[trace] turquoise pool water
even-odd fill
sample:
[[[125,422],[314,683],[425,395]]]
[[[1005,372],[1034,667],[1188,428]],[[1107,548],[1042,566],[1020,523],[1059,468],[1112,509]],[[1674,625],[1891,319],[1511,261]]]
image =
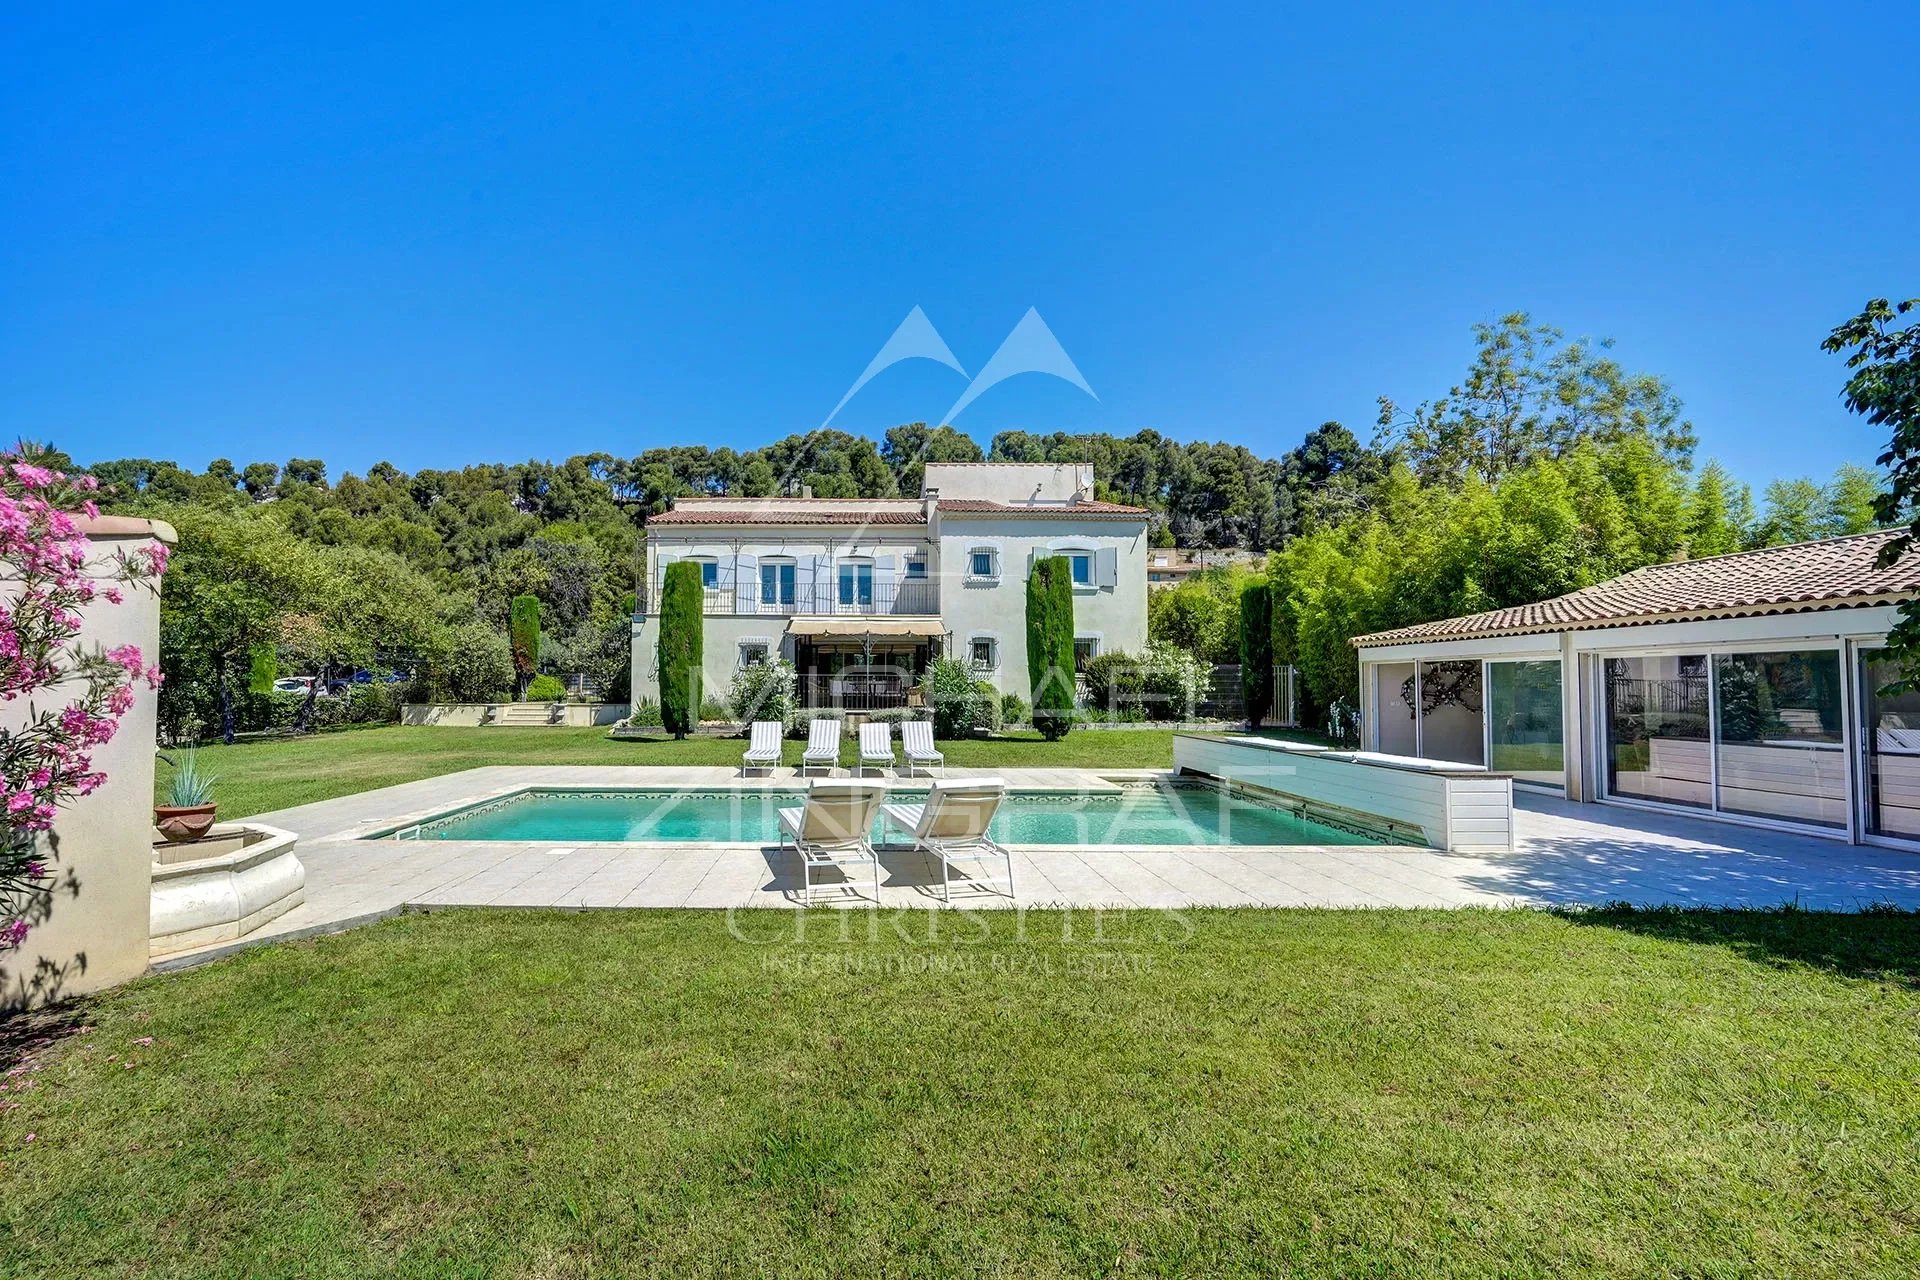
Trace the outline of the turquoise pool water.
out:
[[[804,793],[793,791],[681,791],[647,790],[591,793],[531,790],[489,805],[450,814],[391,834],[387,838],[551,842],[682,842],[777,843],[777,808],[803,805]],[[1071,845],[1355,845],[1381,842],[1299,817],[1290,812],[1243,800],[1207,785],[1165,784],[1113,794],[1011,793],[993,823],[994,837],[1008,844]],[[891,802],[918,803],[925,791],[902,789],[890,792]]]

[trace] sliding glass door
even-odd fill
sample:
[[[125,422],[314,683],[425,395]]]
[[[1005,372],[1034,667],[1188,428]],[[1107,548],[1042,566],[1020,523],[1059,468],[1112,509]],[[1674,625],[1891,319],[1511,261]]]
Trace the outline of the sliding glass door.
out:
[[[1605,659],[1601,730],[1607,795],[1826,828],[1846,829],[1849,792],[1844,732],[1845,702],[1838,649],[1792,650],[1620,657]]]
[[[1866,789],[1865,822],[1869,834],[1906,840],[1920,840],[1920,690],[1887,694],[1882,691],[1900,678],[1899,668],[1881,648],[1861,650],[1859,660],[1864,752],[1863,767]]]
[[[1486,667],[1488,766],[1494,770],[1512,774],[1517,781],[1564,790],[1564,742],[1562,690],[1562,665],[1559,660],[1489,662]]]

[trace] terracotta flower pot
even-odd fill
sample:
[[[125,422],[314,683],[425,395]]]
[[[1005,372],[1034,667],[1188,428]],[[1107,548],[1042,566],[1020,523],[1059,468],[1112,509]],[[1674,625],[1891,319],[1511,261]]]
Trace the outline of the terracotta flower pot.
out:
[[[183,842],[203,838],[210,829],[215,819],[216,803],[196,806],[156,806],[154,810],[155,825],[165,839],[170,842]]]

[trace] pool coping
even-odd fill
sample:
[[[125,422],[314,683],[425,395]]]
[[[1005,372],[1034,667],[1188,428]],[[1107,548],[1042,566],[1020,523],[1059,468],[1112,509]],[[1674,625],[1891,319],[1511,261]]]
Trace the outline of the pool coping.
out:
[[[1121,770],[1091,771],[1079,786],[1008,783],[1009,795],[1058,795],[1123,794],[1136,788],[1125,783],[1171,784],[1210,791],[1359,838],[1328,847],[1390,849],[1424,847],[1392,838],[1392,833],[1310,810],[1310,804],[1227,780],[1169,770]],[[535,782],[508,783],[487,793],[425,811],[412,811],[396,819],[377,820],[373,830],[344,837],[358,842],[421,843],[424,839],[399,834],[537,793],[605,795],[609,793],[710,792],[724,789],[720,783],[650,784]],[[461,839],[456,836],[429,843],[518,844],[576,848],[627,848],[657,852],[696,847],[739,850],[783,847],[785,841],[673,840],[646,841]],[[1105,851],[1225,848],[1273,851],[1321,846],[1323,842],[1281,845],[1224,841],[1216,844],[1070,843],[1004,842],[1008,848],[1039,851]],[[725,787],[738,793],[763,792],[803,793],[808,784],[824,779],[804,776],[784,777],[732,778]],[[896,795],[915,803],[944,778],[918,777],[892,779],[854,776],[843,780],[904,782],[909,785],[889,790],[889,801]],[[915,848],[911,841],[875,841],[875,849],[902,852]]]

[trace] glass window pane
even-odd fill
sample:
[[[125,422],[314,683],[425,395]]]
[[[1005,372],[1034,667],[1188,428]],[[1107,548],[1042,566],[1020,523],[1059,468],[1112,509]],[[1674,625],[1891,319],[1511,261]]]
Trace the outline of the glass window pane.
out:
[[[1412,663],[1387,663],[1375,666],[1376,690],[1376,704],[1378,717],[1376,749],[1385,754],[1412,756],[1416,754],[1416,723],[1414,717],[1414,684],[1415,668]]]
[[[1605,663],[1606,752],[1607,790],[1612,795],[1704,808],[1711,807],[1712,762],[1709,735],[1709,677],[1704,655],[1609,658]]]
[[[710,589],[717,587],[718,583],[718,564],[714,561],[700,561],[703,587]]]
[[[1562,666],[1558,660],[1490,663],[1488,669],[1489,740],[1492,752],[1488,763],[1492,769],[1513,774],[1517,780],[1564,789],[1564,736],[1562,714]]]
[[[1423,758],[1469,764],[1483,764],[1484,752],[1480,662],[1476,659],[1422,663],[1421,668],[1420,694],[1422,717],[1420,754]]]
[[[1090,557],[1083,555],[1076,555],[1071,558],[1071,573],[1073,582],[1078,585],[1089,585],[1091,581],[1091,562]]]
[[[992,556],[990,552],[978,551],[971,554],[972,575],[976,577],[992,577]]]
[[[1920,840],[1920,689],[1885,695],[1881,691],[1900,678],[1899,665],[1889,660],[1884,650],[1872,650],[1861,653],[1866,755],[1866,777],[1868,789],[1868,829],[1872,834]]]
[[[766,604],[776,603],[777,565],[769,563],[760,566],[761,578],[761,603]]]
[[[1835,650],[1720,655],[1715,664],[1718,729],[1719,807],[1729,813],[1778,818],[1800,823],[1834,827],[1846,826],[1847,793],[1839,657]]]

